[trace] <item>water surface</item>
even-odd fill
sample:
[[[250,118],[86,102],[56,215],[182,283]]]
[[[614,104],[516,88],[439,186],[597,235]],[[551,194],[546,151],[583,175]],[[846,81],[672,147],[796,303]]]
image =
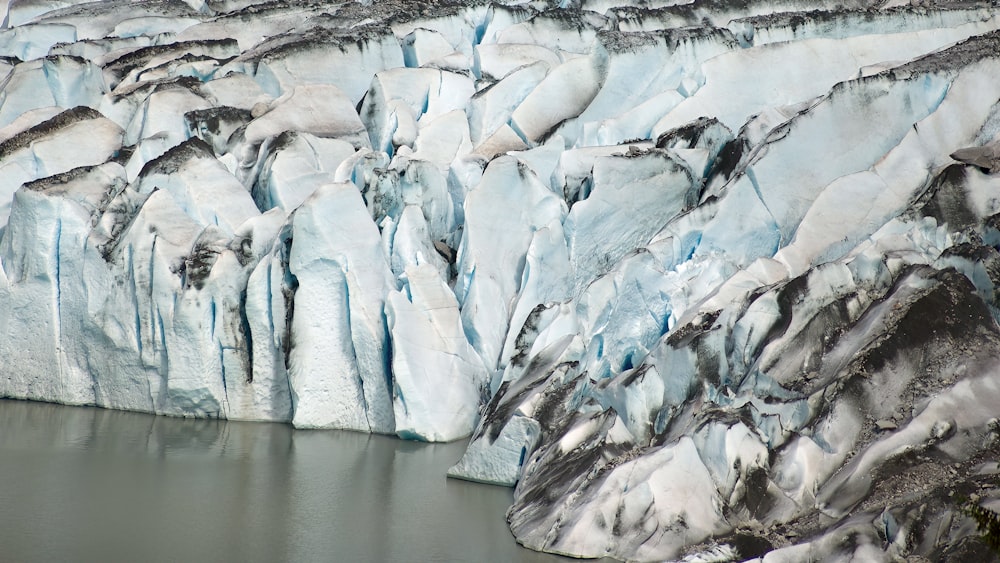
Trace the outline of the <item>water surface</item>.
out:
[[[293,430],[289,425],[167,418],[135,413],[15,401],[0,400],[0,561],[353,561],[568,561],[518,547],[505,523],[504,513],[512,498],[510,489],[447,479],[444,471],[462,455],[465,443],[423,444],[351,432]]]

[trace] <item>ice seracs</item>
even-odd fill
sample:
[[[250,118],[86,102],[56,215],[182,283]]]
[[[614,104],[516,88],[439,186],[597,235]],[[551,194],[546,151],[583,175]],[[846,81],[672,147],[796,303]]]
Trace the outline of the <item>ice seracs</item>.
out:
[[[352,183],[322,185],[294,214],[292,225],[292,244],[289,259],[289,271],[297,281],[291,327],[289,359],[289,380],[293,395],[293,423],[301,427],[335,427],[386,433],[394,430],[390,383],[388,338],[384,313],[385,297],[397,287],[383,251],[377,227],[371,220],[360,194]],[[328,222],[328,217],[338,217],[335,226]]]
[[[487,372],[480,357],[468,342],[463,331],[458,304],[436,267],[425,262],[405,268],[405,285],[402,291],[389,294],[386,312],[392,343],[393,402],[397,435],[435,441],[447,441],[470,435],[478,418],[478,406],[487,388]]]
[[[7,139],[0,145],[2,180],[0,184],[0,193],[7,194],[0,209],[0,221],[5,223],[10,212],[11,199],[15,191],[25,183],[73,170],[82,166],[102,164],[115,156],[122,146],[123,132],[121,128],[91,108],[80,106],[63,112]]]
[[[479,352],[487,369],[494,370],[498,365],[513,303],[519,292],[526,255],[534,232],[555,220],[561,223],[566,213],[566,204],[540,181],[527,166],[508,156],[493,160],[487,167],[478,184],[465,198],[464,212],[466,224],[457,262],[458,278],[455,283],[455,290],[462,308],[463,323],[471,344]],[[506,209],[504,214],[496,214],[498,208]]]
[[[981,560],[973,522],[959,513],[956,497],[974,490],[985,506],[997,506],[996,357],[1000,351],[1000,182],[996,177],[1000,135],[1000,18],[990,2],[943,3],[684,0],[551,2],[342,2],[13,0],[0,6],[0,361],[0,396],[187,416],[288,422],[300,428],[340,428],[428,441],[471,440],[450,476],[515,487],[508,522],[519,541],[532,548],[579,556],[638,560]]]

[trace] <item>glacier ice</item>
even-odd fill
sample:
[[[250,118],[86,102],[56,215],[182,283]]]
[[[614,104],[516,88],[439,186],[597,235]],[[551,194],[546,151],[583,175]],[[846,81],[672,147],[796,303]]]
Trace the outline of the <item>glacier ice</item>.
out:
[[[465,337],[457,301],[433,264],[419,263],[404,269],[405,285],[402,291],[390,294],[386,304],[386,315],[392,342],[393,403],[397,433],[401,436],[436,441],[448,441],[471,434],[478,417],[478,405],[487,383],[487,371],[480,358]]]
[[[388,291],[396,289],[396,283],[382,249],[380,236],[365,207],[361,195],[352,183],[324,184],[296,210],[292,222],[292,242],[288,267],[297,284],[294,295],[297,306],[292,310],[288,376],[293,395],[293,423],[301,427],[336,427],[384,433],[393,431],[393,412],[389,373],[389,355],[384,307]],[[331,217],[337,218],[332,225],[326,220]],[[309,242],[296,245],[295,240]]]
[[[427,441],[471,440],[449,476],[515,487],[508,521],[518,541],[531,548],[583,557],[683,561],[972,560],[982,555],[972,521],[958,512],[957,496],[976,491],[984,506],[996,506],[1000,256],[1000,19],[994,2],[847,0],[829,6],[807,0],[678,0],[267,2],[256,0],[13,0],[0,6],[0,361],[0,396],[188,416],[288,422],[300,428],[343,428]]]

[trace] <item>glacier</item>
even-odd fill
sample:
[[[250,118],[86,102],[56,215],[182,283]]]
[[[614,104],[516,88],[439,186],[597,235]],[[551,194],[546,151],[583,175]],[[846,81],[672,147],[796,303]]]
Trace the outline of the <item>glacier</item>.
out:
[[[963,561],[992,559],[961,499],[1000,509],[1000,6],[990,1],[808,0],[364,0],[9,0],[0,11],[0,397],[140,411],[172,416],[287,422],[298,428],[338,428],[424,441],[470,440],[449,476],[514,488],[507,520],[516,539],[528,548],[579,557],[647,561]]]

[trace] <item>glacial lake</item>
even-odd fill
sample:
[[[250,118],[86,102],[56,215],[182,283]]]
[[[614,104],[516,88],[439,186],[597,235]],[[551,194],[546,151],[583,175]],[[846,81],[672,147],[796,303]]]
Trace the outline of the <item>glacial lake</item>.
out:
[[[278,561],[409,562],[453,561],[532,562],[573,560],[526,550],[515,543],[503,517],[513,495],[509,489],[445,478],[445,470],[461,457],[466,443],[424,444],[343,431],[303,431],[281,424],[179,419],[100,409],[0,400],[0,561]]]

